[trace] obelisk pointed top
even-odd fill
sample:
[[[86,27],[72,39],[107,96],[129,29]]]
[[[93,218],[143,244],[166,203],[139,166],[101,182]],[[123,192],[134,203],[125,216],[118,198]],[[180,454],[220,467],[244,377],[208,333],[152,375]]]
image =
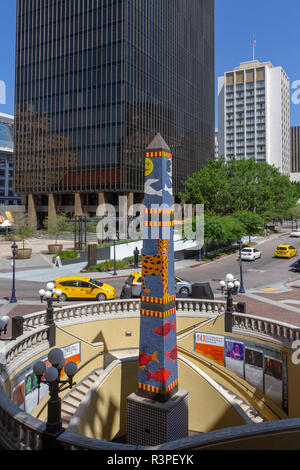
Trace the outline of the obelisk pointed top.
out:
[[[158,133],[147,148],[147,152],[162,151],[160,150],[165,151],[169,153],[171,153],[171,151],[167,144],[160,134],[161,133]]]

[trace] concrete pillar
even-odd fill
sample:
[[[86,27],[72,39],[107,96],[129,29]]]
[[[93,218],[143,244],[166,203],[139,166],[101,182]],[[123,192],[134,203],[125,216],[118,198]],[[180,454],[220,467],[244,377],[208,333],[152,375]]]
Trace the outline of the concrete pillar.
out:
[[[31,194],[29,194],[28,197],[28,225],[35,228],[37,227],[37,214],[35,197]]]
[[[56,216],[56,206],[55,199],[53,194],[49,194],[48,197],[48,218],[55,216]]]
[[[99,193],[98,196],[98,204],[96,214],[97,217],[102,217],[106,214],[106,210],[107,198],[106,193]]]
[[[99,193],[98,196],[98,206],[104,204],[106,204],[106,193]]]
[[[131,216],[133,215],[133,212],[132,207],[134,203],[134,193],[132,192],[130,192],[126,194],[127,198],[128,215]]]
[[[81,194],[79,193],[75,193],[75,199],[74,203],[75,209],[74,207],[75,216],[79,215],[83,215],[83,209],[82,205]]]

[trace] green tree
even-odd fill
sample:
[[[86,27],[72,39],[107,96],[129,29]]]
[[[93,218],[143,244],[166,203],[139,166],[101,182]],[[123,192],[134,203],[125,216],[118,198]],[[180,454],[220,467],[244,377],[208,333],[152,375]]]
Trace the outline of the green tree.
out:
[[[244,211],[256,213],[263,216],[272,212],[273,215],[287,210],[296,204],[298,199],[298,194],[297,187],[289,180],[288,176],[281,174],[275,167],[271,166],[264,162],[256,162],[255,159],[244,160],[238,160],[234,159],[229,163],[225,163],[225,159],[219,159],[218,161],[210,160],[207,165],[198,172],[194,173],[185,183],[185,191],[181,195],[183,202],[190,204],[204,204],[206,214],[230,215],[235,213]]]
[[[71,231],[72,229],[72,225],[71,223],[65,214],[57,214],[59,215],[54,215],[46,218],[43,224],[49,236],[54,236],[56,241],[55,243],[57,244],[57,241],[60,235],[64,232]]]
[[[235,242],[240,238],[247,234],[247,230],[243,223],[237,220],[235,217],[231,216],[205,215],[204,230],[204,236],[205,250],[207,253],[207,248],[209,243],[215,240],[222,243]]]
[[[246,234],[249,235],[249,243],[251,235],[255,235],[258,231],[258,230],[264,226],[265,222],[265,221],[264,217],[263,217],[258,214],[251,212],[246,211],[242,211],[234,214],[233,215],[234,218],[245,227],[247,232]]]
[[[25,247],[25,241],[32,237],[35,234],[36,230],[36,229],[30,226],[26,223],[23,224],[18,226],[17,227],[15,232],[18,238],[20,238],[23,244],[23,250]]]

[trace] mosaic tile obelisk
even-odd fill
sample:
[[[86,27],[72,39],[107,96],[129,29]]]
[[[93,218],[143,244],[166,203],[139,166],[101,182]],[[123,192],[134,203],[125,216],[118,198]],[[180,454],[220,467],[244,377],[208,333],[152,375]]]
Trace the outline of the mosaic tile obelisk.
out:
[[[137,392],[127,397],[127,441],[132,444],[155,445],[184,437],[188,435],[188,392],[178,389],[177,339],[176,330],[176,304],[174,258],[174,221],[172,175],[172,157],[170,149],[159,133],[146,150],[145,167],[144,216],[142,262],[142,278],[138,375]]]
[[[175,276],[174,267],[174,243],[173,239],[174,221],[172,179],[172,156],[169,148],[161,136],[157,135],[146,151],[145,166],[144,223],[142,261],[142,280],[141,303],[139,364],[138,394],[159,401],[167,401],[178,389],[177,353]]]

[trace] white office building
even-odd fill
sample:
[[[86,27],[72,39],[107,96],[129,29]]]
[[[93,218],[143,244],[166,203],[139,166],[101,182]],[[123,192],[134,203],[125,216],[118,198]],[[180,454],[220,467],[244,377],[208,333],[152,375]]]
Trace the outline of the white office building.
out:
[[[216,129],[215,132],[215,159],[218,160],[219,156],[219,150],[218,135],[218,129]]]
[[[0,112],[0,206],[17,205],[21,203],[21,197],[14,193],[13,184],[14,151],[14,117]]]
[[[246,158],[254,158],[258,161],[264,161],[276,167],[284,174],[290,174],[290,90],[289,79],[282,67],[274,67],[270,62],[264,63],[253,61],[240,64],[240,66],[218,78],[218,129],[219,155],[224,155],[227,162],[235,157],[239,159]]]

